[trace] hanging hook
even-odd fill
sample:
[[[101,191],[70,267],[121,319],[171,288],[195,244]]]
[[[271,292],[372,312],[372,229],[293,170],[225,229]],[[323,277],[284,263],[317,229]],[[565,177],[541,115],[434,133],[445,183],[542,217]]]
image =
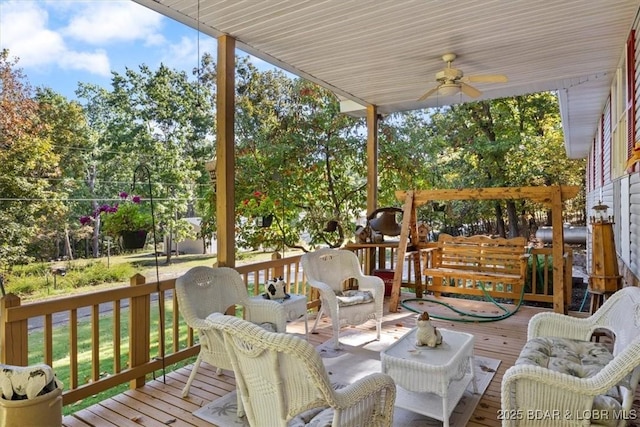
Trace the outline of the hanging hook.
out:
[[[151,179],[151,172],[147,165],[141,162],[135,169],[133,175],[131,192],[135,193],[136,179],[139,171],[143,171],[146,173],[149,195],[151,211],[153,237],[154,245],[154,253],[156,276],[156,283],[158,287],[158,292],[159,296],[158,300],[159,314],[159,321],[160,325],[159,330],[159,337],[160,341],[159,345],[161,362],[162,362],[163,381],[166,383],[165,349],[165,330],[164,326],[165,322],[164,307],[164,301],[160,301],[160,294],[159,284],[160,282],[158,257],[156,228],[154,208],[153,193]]]

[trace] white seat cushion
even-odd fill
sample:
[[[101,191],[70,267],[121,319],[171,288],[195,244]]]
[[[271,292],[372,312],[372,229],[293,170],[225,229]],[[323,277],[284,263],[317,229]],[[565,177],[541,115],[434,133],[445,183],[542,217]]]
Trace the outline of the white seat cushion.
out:
[[[339,306],[347,306],[374,302],[373,294],[369,291],[353,290],[345,290],[340,294],[336,296]]]
[[[334,412],[332,408],[328,407],[321,407],[308,410],[296,416],[288,422],[288,427],[303,427],[307,426],[320,427],[331,427],[332,425]]]

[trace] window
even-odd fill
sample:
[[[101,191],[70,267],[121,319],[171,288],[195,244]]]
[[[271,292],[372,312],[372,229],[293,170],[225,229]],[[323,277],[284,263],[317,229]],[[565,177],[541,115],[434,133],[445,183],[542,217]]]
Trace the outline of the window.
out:
[[[619,65],[611,89],[612,147],[612,159],[611,163],[612,169],[612,178],[618,178],[625,174],[625,167],[635,140],[635,119],[635,31],[631,31],[627,44],[626,54]]]

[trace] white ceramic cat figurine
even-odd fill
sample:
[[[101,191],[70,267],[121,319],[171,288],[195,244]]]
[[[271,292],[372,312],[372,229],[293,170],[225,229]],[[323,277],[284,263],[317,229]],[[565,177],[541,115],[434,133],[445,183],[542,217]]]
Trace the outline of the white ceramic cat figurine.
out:
[[[442,336],[440,332],[431,324],[429,314],[426,312],[422,312],[418,317],[417,321],[416,342],[416,346],[423,346],[434,347],[442,343]]]

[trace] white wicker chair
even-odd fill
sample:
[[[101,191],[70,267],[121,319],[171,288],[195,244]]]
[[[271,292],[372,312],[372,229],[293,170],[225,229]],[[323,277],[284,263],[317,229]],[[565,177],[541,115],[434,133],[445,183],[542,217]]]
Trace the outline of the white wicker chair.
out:
[[[302,255],[301,260],[303,270],[310,285],[319,291],[321,302],[321,306],[315,321],[312,331],[316,329],[318,322],[323,314],[328,314],[332,322],[334,347],[339,348],[339,330],[342,325],[359,325],[371,319],[375,319],[377,332],[377,339],[380,339],[381,324],[383,315],[384,289],[384,283],[381,278],[363,274],[357,257],[352,251],[324,248]],[[361,303],[346,305],[344,299],[340,296],[343,290],[344,282],[349,279],[356,279],[359,291],[369,291],[373,296],[372,300]]]
[[[241,276],[235,269],[226,267],[213,268],[204,266],[199,266],[191,269],[177,279],[175,284],[179,310],[188,326],[197,331],[201,348],[191,373],[182,393],[183,397],[187,396],[200,364],[204,361],[218,368],[216,373],[221,374],[221,369],[232,370],[231,364],[219,335],[214,331],[210,331],[210,324],[204,319],[212,313],[224,313],[230,308],[235,309],[236,305],[242,306],[244,310],[244,315],[247,320],[259,324],[270,323],[277,332],[285,332],[286,324],[286,314],[283,306],[279,302],[268,300],[254,300],[250,299]]]
[[[635,415],[631,409],[640,374],[640,287],[627,287],[615,293],[590,317],[578,318],[550,312],[536,314],[530,319],[528,327],[528,344],[545,336],[564,354],[581,359],[582,365],[568,374],[559,372],[557,368],[574,368],[572,364],[563,365],[563,360],[555,361],[553,370],[528,361],[552,356],[551,352],[528,352],[532,359],[523,358],[527,344],[515,365],[508,369],[503,377],[501,394],[502,404],[503,426],[553,425],[562,426],[608,425],[621,426],[626,425],[625,417],[634,419]],[[602,366],[593,362],[601,356],[591,341],[592,333],[598,329],[605,329],[614,334],[612,357],[605,350],[606,358]],[[588,349],[588,352],[571,353],[577,348]],[[543,419],[535,416],[548,413],[551,417]]]
[[[223,331],[225,342],[234,370],[238,390],[241,395],[247,419],[251,426],[267,426],[271,427],[307,425],[330,425],[344,427],[357,427],[368,426],[379,427],[392,425],[396,388],[392,377],[381,373],[372,373],[351,384],[338,387],[332,385],[321,358],[314,347],[305,340],[295,335],[269,332],[251,323],[235,317],[217,314],[213,314],[207,318],[214,327]]]

